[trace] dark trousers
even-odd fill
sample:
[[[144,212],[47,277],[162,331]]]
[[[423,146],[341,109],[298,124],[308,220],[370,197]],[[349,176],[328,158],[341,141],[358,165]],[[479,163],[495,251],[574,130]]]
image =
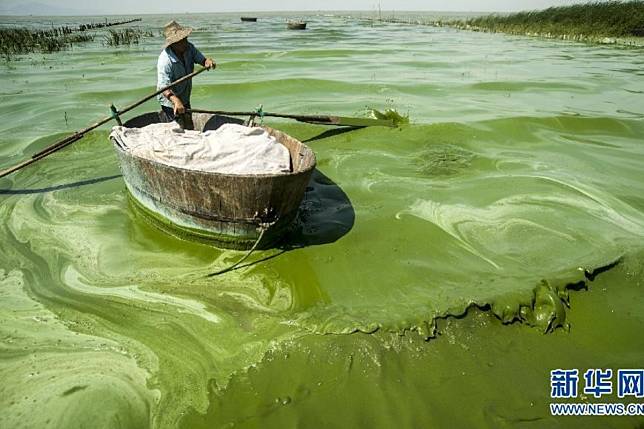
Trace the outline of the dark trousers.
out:
[[[191,113],[185,113],[181,115],[177,115],[175,116],[173,108],[161,105],[161,110],[159,114],[161,122],[171,122],[176,121],[182,128],[191,130],[194,129],[194,125],[192,119]],[[190,104],[185,104],[185,109],[190,109]]]

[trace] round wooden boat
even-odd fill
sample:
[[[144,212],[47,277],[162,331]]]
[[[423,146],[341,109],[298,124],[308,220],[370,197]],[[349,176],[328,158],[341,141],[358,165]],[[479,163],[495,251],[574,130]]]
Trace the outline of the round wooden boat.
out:
[[[291,30],[305,30],[307,25],[307,23],[305,22],[288,22],[287,24],[287,28]]]
[[[165,231],[179,237],[203,241],[225,248],[248,249],[255,245],[263,229],[263,235],[258,247],[266,248],[276,243],[296,217],[299,206],[316,164],[315,155],[309,147],[281,131],[265,126],[261,127],[289,150],[291,161],[291,173],[253,175],[234,175],[191,170],[167,165],[131,154],[112,139],[118,158],[125,183],[131,197],[132,206],[149,221]],[[203,131],[216,129],[224,123],[243,123],[238,119],[217,115],[192,113],[195,130]],[[147,113],[127,121],[123,126],[137,128],[160,122],[159,113]]]

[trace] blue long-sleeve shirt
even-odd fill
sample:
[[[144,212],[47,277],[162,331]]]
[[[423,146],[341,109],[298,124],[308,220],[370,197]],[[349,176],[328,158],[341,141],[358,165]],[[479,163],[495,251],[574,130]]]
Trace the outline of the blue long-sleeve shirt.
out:
[[[161,89],[176,80],[193,72],[194,68],[194,64],[204,64],[205,60],[204,56],[192,43],[188,42],[188,47],[183,56],[183,61],[181,61],[170,47],[165,48],[159,56],[157,66],[157,89]],[[184,105],[189,105],[192,86],[192,79],[172,87],[173,93],[179,97]],[[173,103],[162,94],[157,97],[162,106],[173,107]]]

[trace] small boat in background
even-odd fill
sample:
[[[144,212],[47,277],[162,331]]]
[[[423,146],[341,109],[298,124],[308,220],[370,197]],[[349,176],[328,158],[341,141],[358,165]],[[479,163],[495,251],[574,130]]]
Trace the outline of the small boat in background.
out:
[[[241,21],[244,22],[257,22],[258,17],[241,17]]]
[[[294,21],[289,21],[287,24],[287,28],[290,30],[305,30],[307,25],[307,23],[306,22]]]

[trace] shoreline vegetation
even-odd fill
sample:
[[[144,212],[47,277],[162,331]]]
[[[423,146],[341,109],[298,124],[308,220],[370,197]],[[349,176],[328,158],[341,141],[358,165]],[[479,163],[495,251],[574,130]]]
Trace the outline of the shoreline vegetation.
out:
[[[152,37],[155,35],[150,31],[145,31],[138,29],[130,28],[126,28],[121,30],[108,30],[108,34],[105,35],[104,40],[105,44],[109,46],[128,46],[134,44],[138,44],[142,36],[148,37]]]
[[[93,41],[96,34],[89,34],[90,30],[107,28],[141,21],[141,18],[120,21],[106,22],[97,23],[81,24],[77,27],[62,26],[44,30],[37,30],[26,28],[14,28],[10,27],[0,28],[0,55],[5,61],[9,61],[20,55],[38,52],[45,53],[51,53],[70,48],[75,44]],[[104,38],[104,43],[110,46],[137,44],[141,36],[152,36],[152,34],[138,29],[127,28],[122,30],[109,29]]]
[[[458,29],[482,32],[500,33],[606,44],[616,44],[636,46],[644,46],[644,1],[639,0],[592,2],[568,6],[554,7],[538,11],[528,11],[504,15],[494,14],[463,20],[441,20],[427,21],[411,19],[376,18],[372,20],[381,22],[449,27]]]

